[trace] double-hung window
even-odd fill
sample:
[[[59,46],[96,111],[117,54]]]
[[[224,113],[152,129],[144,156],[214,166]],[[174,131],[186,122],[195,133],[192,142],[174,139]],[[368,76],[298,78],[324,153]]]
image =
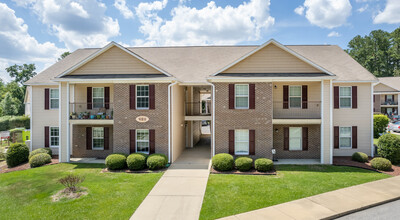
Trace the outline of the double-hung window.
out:
[[[50,127],[50,146],[53,147],[59,147],[59,127]]]
[[[387,103],[385,104],[392,104],[394,102],[394,98],[393,95],[387,95],[386,98],[387,100],[386,101]]]
[[[50,89],[50,108],[53,109],[58,109],[59,107],[59,89]]]
[[[235,155],[248,155],[249,153],[249,130],[235,130]]]
[[[289,104],[290,108],[301,108],[301,106],[302,90],[301,86],[290,86],[289,89]]]
[[[136,152],[140,153],[144,153],[148,154],[149,152],[149,130],[147,129],[139,129],[137,130],[136,131]]]
[[[149,109],[149,86],[147,85],[137,85],[136,88],[136,108],[139,109]]]
[[[103,150],[104,148],[104,128],[102,127],[93,127],[92,130],[92,149],[95,150]]]
[[[236,84],[235,87],[235,108],[238,109],[248,109],[249,107],[249,85],[247,84]]]
[[[289,127],[289,150],[295,151],[298,150],[302,150],[302,127]]]
[[[340,108],[351,108],[352,106],[352,87],[339,87],[339,98]]]
[[[340,127],[339,130],[339,147],[342,148],[351,148],[352,146],[351,142],[352,140],[351,133],[352,135],[352,128],[350,127]]]
[[[104,106],[104,87],[99,87],[97,88],[92,88],[92,89],[93,97],[92,95],[93,108],[103,108]]]

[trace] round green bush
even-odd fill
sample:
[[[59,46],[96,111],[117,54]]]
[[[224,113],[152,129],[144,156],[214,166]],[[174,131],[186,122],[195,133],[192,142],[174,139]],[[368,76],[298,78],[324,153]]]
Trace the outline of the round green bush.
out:
[[[111,154],[106,158],[105,163],[106,167],[111,170],[120,170],[125,168],[126,167],[126,163],[127,157],[123,154]]]
[[[371,160],[371,166],[376,169],[379,170],[386,171],[390,171],[392,168],[392,163],[387,159],[378,157]]]
[[[235,167],[240,171],[245,172],[243,171],[248,171],[252,168],[253,164],[253,159],[249,157],[238,157],[235,161]]]
[[[127,165],[130,170],[140,170],[145,168],[146,166],[146,156],[140,153],[136,153],[129,155],[127,158]]]
[[[51,163],[51,156],[47,153],[39,153],[34,155],[29,159],[29,163],[31,167],[31,168],[38,167],[42,166],[46,164]]]
[[[14,167],[19,165],[28,161],[29,153],[29,149],[25,144],[17,143],[12,145],[8,148],[7,153],[6,160],[8,167]]]
[[[400,139],[397,135],[391,134],[385,134],[380,137],[379,136],[378,152],[379,156],[380,156],[389,160],[394,164],[399,164],[400,162]]]
[[[355,152],[354,154],[353,152],[352,159],[354,161],[355,161],[363,163],[368,162],[368,155],[362,152]]]
[[[147,165],[150,170],[156,170],[164,168],[167,164],[168,163],[168,159],[166,155],[162,154],[153,154],[149,156],[148,155],[147,161]]]
[[[373,116],[374,130],[374,138],[378,138],[381,133],[384,133],[390,121],[390,120],[387,116],[382,114],[378,114]]]
[[[260,158],[255,160],[255,169],[260,172],[265,172],[269,171],[273,169],[273,161],[269,159],[265,158]]]
[[[49,148],[40,148],[38,149],[37,149],[33,151],[29,154],[29,159],[31,159],[31,157],[37,154],[41,153],[45,153],[50,155],[51,158],[52,154],[52,150]]]
[[[212,159],[212,165],[215,170],[222,171],[229,171],[233,169],[234,161],[234,159],[232,155],[225,153],[219,153],[221,154],[216,154]]]

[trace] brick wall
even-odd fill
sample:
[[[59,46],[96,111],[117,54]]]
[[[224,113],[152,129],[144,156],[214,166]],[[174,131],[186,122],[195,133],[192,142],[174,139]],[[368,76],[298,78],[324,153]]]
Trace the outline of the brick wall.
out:
[[[276,150],[276,158],[279,159],[320,159],[320,125],[296,125],[296,127],[308,127],[308,137],[309,143],[307,151],[284,151],[283,148],[284,139],[283,128],[292,126],[294,125],[274,125],[273,128],[274,132],[273,139],[274,143],[274,147]],[[278,132],[275,132],[275,129],[278,129]]]
[[[254,158],[263,157],[272,158],[271,150],[273,145],[272,120],[272,111],[273,107],[272,98],[272,83],[266,82],[264,83],[255,83],[255,90],[256,94],[255,99],[255,109],[249,109],[245,110],[241,109],[229,109],[229,83],[215,83],[215,94],[216,92],[215,100],[216,104],[215,119],[215,144],[216,154],[221,153],[229,153],[229,130],[234,129],[254,129],[256,142],[255,145],[255,154]]]
[[[162,83],[158,84],[155,84],[155,110],[129,110],[129,84],[115,84],[114,87],[114,145],[113,152],[117,153],[129,153],[129,129],[155,129],[155,149],[156,153],[161,153],[168,155],[168,83]],[[139,116],[147,116],[150,121],[143,123],[138,123],[135,118]]]
[[[101,158],[105,158],[110,154],[113,152],[113,126],[107,125],[108,126],[102,125],[91,126],[83,125],[75,125],[73,126],[72,137],[72,157],[81,158],[88,157]],[[109,146],[109,150],[87,150],[86,147],[86,127],[109,127],[110,131],[109,137],[110,139]]]

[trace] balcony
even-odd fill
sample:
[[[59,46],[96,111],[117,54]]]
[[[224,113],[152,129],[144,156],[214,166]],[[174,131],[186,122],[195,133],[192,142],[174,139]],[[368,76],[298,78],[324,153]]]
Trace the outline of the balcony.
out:
[[[113,124],[113,103],[93,104],[95,103],[70,103],[69,105],[70,115],[70,122],[74,124]]]
[[[185,120],[211,120],[211,101],[209,100],[205,100],[201,102],[186,102],[185,105]]]
[[[299,123],[315,124],[319,124],[321,120],[321,101],[308,101],[307,104],[307,109],[299,108],[292,108],[284,109],[283,106],[284,102],[274,102],[273,105],[273,114],[274,124],[283,124],[288,123],[292,124],[296,123],[296,119]]]
[[[381,101],[381,106],[397,106],[398,104],[398,102],[394,101],[383,101],[382,103]]]

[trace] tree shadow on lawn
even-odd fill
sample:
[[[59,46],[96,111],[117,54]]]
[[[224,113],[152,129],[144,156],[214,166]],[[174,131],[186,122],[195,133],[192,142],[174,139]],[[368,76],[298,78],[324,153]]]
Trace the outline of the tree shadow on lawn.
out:
[[[311,172],[332,173],[337,173],[335,172],[343,173],[347,172],[356,173],[379,173],[379,172],[371,170],[360,168],[345,166],[324,165],[275,165],[276,170],[279,174],[279,171],[298,172]]]
[[[71,169],[94,169],[105,168],[105,164],[93,163],[69,163],[75,166]]]

